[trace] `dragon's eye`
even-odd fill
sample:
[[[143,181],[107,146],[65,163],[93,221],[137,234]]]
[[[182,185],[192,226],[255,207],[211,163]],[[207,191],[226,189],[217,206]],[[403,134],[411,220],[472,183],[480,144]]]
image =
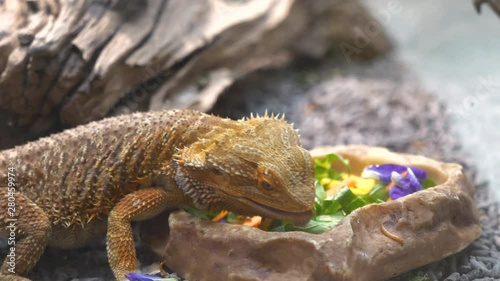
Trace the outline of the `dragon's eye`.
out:
[[[261,187],[268,191],[272,190],[273,186],[268,182],[264,180],[262,180],[261,185]]]

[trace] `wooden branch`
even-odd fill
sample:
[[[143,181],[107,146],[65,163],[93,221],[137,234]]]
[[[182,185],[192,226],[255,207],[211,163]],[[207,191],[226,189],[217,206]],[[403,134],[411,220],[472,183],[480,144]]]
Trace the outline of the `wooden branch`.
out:
[[[232,1],[228,0],[148,0],[78,0],[74,1],[52,0],[27,1],[6,0],[0,2],[0,107],[17,128],[22,127],[27,135],[35,136],[64,127],[73,126],[102,118],[107,115],[136,110],[138,105],[144,105],[143,109],[156,110],[169,108],[192,108],[205,111],[210,109],[221,92],[235,80],[256,69],[281,64],[298,55],[320,58],[331,47],[342,42],[352,44],[356,41],[354,28],[363,28],[368,22],[375,21],[358,1],[334,0],[263,0]],[[371,57],[389,50],[390,44],[382,31],[358,51],[358,56]]]

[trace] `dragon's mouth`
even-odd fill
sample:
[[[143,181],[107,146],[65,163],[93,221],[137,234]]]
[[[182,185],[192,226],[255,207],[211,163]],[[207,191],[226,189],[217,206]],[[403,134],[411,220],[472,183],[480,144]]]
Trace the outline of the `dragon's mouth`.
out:
[[[308,210],[304,211],[297,212],[291,211],[286,211],[268,206],[262,204],[251,199],[247,198],[241,198],[239,199],[245,201],[246,204],[251,206],[264,217],[268,217],[274,219],[279,219],[287,221],[298,224],[304,224],[308,222],[311,218],[313,214],[313,210],[312,208]]]

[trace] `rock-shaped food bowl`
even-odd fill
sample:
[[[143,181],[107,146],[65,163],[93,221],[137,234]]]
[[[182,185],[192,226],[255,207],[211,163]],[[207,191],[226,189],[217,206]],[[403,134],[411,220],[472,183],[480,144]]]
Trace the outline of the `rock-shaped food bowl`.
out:
[[[455,253],[463,249],[480,235],[480,225],[477,211],[473,199],[473,189],[463,174],[461,165],[440,162],[420,156],[394,153],[383,148],[360,146],[321,147],[310,152],[316,159],[334,151],[350,161],[352,173],[359,175],[366,165],[389,163],[414,166],[426,170],[437,185],[396,200],[378,204],[371,204],[356,210],[346,217],[337,225],[323,234],[311,234],[303,232],[268,232],[255,228],[237,225],[214,223],[196,218],[182,211],[174,213],[169,217],[170,235],[165,254],[166,261],[170,268],[191,281],[250,280],[284,280],[288,281],[321,280],[385,280]],[[345,168],[340,163],[335,169],[341,171]]]

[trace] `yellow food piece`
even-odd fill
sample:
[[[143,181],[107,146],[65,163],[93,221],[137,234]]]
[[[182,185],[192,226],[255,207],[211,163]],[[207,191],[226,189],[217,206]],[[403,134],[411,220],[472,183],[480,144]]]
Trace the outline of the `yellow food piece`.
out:
[[[346,173],[342,173],[342,181],[333,180],[329,179],[328,180],[326,195],[329,196],[333,195],[335,192],[344,186],[348,186],[355,195],[364,195],[370,192],[376,183],[376,180],[372,179],[366,179],[358,176],[352,175]]]
[[[328,186],[332,181],[332,179],[328,178],[322,178],[319,183],[320,183],[320,185],[324,186]]]

